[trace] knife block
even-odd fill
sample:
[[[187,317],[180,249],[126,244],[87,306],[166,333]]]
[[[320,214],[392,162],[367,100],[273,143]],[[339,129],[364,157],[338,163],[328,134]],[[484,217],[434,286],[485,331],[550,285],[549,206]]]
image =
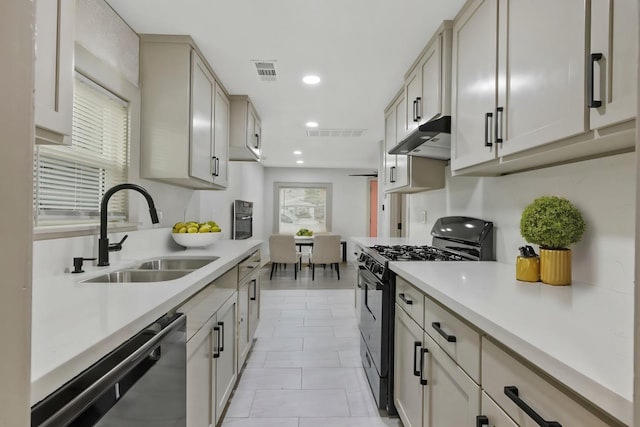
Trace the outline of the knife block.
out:
[[[528,257],[518,256],[516,264],[516,279],[520,281],[534,282],[538,282],[540,279],[540,259],[538,256],[532,257]]]

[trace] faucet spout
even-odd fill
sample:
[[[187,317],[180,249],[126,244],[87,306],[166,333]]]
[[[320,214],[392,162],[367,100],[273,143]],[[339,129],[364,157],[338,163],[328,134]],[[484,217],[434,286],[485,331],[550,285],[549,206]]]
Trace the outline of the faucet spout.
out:
[[[154,202],[150,194],[141,186],[129,183],[124,183],[112,187],[106,191],[101,201],[100,214],[100,236],[98,244],[98,266],[109,266],[109,241],[107,237],[107,208],[109,200],[116,192],[126,189],[137,191],[144,196],[147,202],[152,222],[155,224],[159,222],[157,213]]]

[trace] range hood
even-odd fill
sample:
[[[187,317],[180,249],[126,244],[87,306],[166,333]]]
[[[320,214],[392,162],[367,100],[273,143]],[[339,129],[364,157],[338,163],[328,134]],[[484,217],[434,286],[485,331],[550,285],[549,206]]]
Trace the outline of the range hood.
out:
[[[437,119],[424,123],[414,130],[395,146],[389,150],[389,154],[398,154],[431,158],[443,160],[450,160],[451,116],[443,116]]]

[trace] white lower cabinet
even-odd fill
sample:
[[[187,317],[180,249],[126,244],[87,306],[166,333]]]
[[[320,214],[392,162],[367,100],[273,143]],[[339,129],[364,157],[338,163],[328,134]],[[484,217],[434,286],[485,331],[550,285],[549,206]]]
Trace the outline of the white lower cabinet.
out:
[[[420,381],[420,359],[422,354],[424,330],[403,310],[396,304],[394,355],[394,403],[404,427],[417,427],[422,426],[423,412],[423,394],[426,390]]]
[[[210,426],[215,418],[215,406],[211,404],[215,401],[215,388],[211,387],[212,381],[215,381],[215,370],[216,366],[212,359],[215,350],[213,346],[214,340],[213,327],[216,322],[215,314],[187,343],[187,427],[205,427]]]
[[[259,320],[260,300],[260,277],[259,272],[260,262],[260,252],[257,251],[239,263],[238,300],[237,333],[237,367],[240,372],[251,348]]]
[[[231,298],[218,310],[217,314],[216,325],[219,329],[216,335],[219,339],[218,343],[214,342],[214,347],[219,350],[214,354],[215,364],[215,424],[217,424],[224,410],[226,404],[233,390],[237,377],[236,341],[236,318],[237,298]]]
[[[394,379],[395,404],[404,426],[440,427],[472,425],[480,409],[480,388],[409,315],[396,304],[395,356]]]
[[[238,299],[237,330],[238,338],[237,361],[238,371],[243,366],[250,349],[249,340],[249,294],[250,290],[249,281],[239,284]]]
[[[478,415],[476,419],[476,427],[519,427],[486,393],[482,392],[481,404],[482,406],[482,415]]]

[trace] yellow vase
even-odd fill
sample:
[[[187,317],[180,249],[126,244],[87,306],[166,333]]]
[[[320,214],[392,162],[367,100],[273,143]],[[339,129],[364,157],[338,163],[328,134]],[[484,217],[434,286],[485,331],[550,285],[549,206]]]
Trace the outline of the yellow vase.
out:
[[[540,248],[540,278],[543,283],[553,285],[571,285],[571,267],[572,261],[571,250],[567,249],[563,249],[553,250]]]
[[[534,282],[538,282],[540,279],[540,260],[538,256],[532,257],[528,257],[518,256],[516,264],[516,279],[520,281]]]

